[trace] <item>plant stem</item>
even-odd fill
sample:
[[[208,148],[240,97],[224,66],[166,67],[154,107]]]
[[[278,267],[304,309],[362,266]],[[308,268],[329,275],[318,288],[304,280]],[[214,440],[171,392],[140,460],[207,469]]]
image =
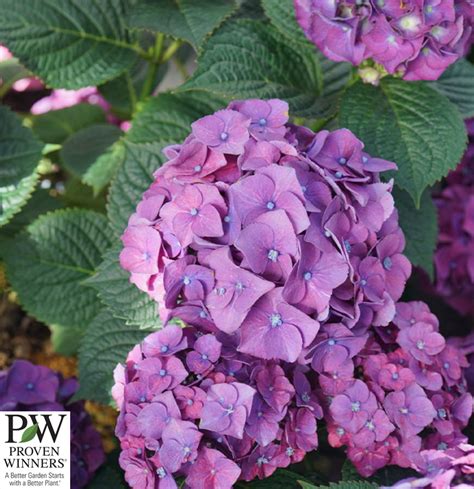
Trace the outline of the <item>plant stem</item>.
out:
[[[163,54],[161,61],[161,63],[164,63],[168,61],[176,52],[181,46],[182,45],[182,41],[178,40],[176,40],[171,43]]]
[[[125,74],[129,95],[130,97],[131,109],[132,115],[135,111],[137,102],[137,98],[135,88],[132,81],[129,71],[128,70]]]
[[[144,100],[145,98],[149,96],[153,89],[153,86],[156,76],[159,65],[163,62],[162,60],[164,56],[163,53],[163,49],[165,37],[163,33],[159,33],[156,37],[155,44],[152,50],[151,57],[148,68],[147,74],[141,91],[140,100]]]

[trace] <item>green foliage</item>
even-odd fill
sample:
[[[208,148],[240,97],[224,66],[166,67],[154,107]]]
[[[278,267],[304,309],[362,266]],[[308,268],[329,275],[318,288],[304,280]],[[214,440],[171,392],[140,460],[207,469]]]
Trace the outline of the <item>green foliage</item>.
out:
[[[75,395],[76,399],[82,398],[89,399],[106,404],[111,402],[110,390],[113,385],[113,371],[118,363],[124,362],[129,351],[151,331],[141,330],[135,327],[126,325],[123,321],[113,317],[108,311],[102,310],[90,324],[80,346],[79,355],[79,376],[81,380],[80,391]]]
[[[0,62],[0,98],[2,98],[10,89],[15,82],[21,79],[25,78],[31,74],[21,65],[17,59],[13,58]]]
[[[88,170],[107,149],[120,138],[122,131],[116,126],[109,124],[98,124],[89,126],[78,131],[68,138],[64,143],[60,153],[60,157],[66,168],[79,177],[83,177]]]
[[[301,487],[299,485],[304,477],[299,474],[289,471],[290,470],[278,469],[273,475],[268,478],[261,480],[256,480],[245,484],[245,487],[248,487],[252,489],[297,489]]]
[[[345,481],[337,483],[331,483],[327,486],[315,486],[315,485],[300,481],[300,486],[304,489],[376,489],[379,487],[377,484],[365,481],[357,480],[351,481]]]
[[[130,274],[120,267],[119,258],[119,254],[122,248],[120,244],[107,251],[104,256],[104,260],[98,268],[96,274],[85,282],[96,290],[100,299],[110,310],[113,316],[118,318],[124,320],[127,325],[134,325],[143,328],[159,327],[161,324],[158,314],[157,303],[153,300],[145,293],[141,291],[133,284],[129,281]]]
[[[66,108],[52,111],[32,117],[32,129],[36,136],[44,142],[54,144],[61,144],[69,137],[78,131],[91,125],[105,123],[105,116],[104,112],[99,106],[86,103],[82,103]]]
[[[282,34],[287,36],[290,40],[310,45],[310,43],[296,20],[294,4],[293,0],[262,0],[262,4],[266,15],[268,16],[272,23]],[[316,48],[311,44],[312,49]]]
[[[33,193],[21,211],[14,216],[11,221],[0,229],[0,236],[11,237],[18,233],[42,214],[62,208],[62,202],[58,199],[50,196],[48,191],[38,188]]]
[[[381,80],[380,86],[376,87],[358,82],[349,88],[342,99],[340,111],[340,126],[350,128],[365,144],[366,150],[374,156],[380,157],[396,162],[399,168],[394,174],[396,183],[410,194],[418,207],[424,189],[441,178],[457,165],[465,148],[466,140],[466,132],[460,114],[448,99],[421,81],[407,83],[402,80],[388,77]]]
[[[119,75],[134,62],[139,47],[131,43],[124,21],[127,11],[127,2],[123,0],[82,0],[78,3],[67,0],[0,0],[0,10],[2,14],[2,21],[0,25],[0,42],[6,44],[25,66],[38,75],[51,87],[76,89],[82,87],[101,84]]]
[[[448,68],[436,82],[432,82],[431,86],[449,98],[452,103],[457,106],[461,114],[465,118],[474,117],[474,65],[462,58]]]
[[[0,226],[6,224],[24,205],[33,191],[37,179],[36,168],[41,157],[42,145],[36,138],[29,129],[25,128],[18,117],[5,107],[0,106],[0,220]]]
[[[50,325],[51,333],[51,343],[54,352],[60,355],[67,356],[72,356],[76,355],[78,350],[81,339],[84,333],[84,328],[58,325],[52,324],[54,325]]]
[[[101,262],[101,256],[110,244],[109,234],[105,217],[92,211],[71,209],[57,211],[41,216],[16,237],[2,243],[1,253],[6,265],[7,277],[13,288],[18,294],[20,302],[28,313],[47,324],[55,324],[80,328],[85,328],[100,309],[100,303],[95,291],[82,285],[83,281],[94,274],[95,267]]]
[[[329,104],[321,98],[324,88],[324,77],[321,64],[312,46],[299,43],[292,43],[273,26],[249,20],[239,20],[226,24],[213,35],[206,44],[206,48],[198,60],[198,69],[188,82],[183,85],[183,89],[200,89],[215,93],[228,98],[280,98],[288,101],[293,115],[316,117],[326,113]],[[343,63],[341,72],[347,70]],[[346,73],[342,80],[347,79]]]
[[[87,170],[82,179],[83,182],[93,187],[94,195],[98,195],[110,182],[113,178],[118,167],[123,163],[125,156],[125,149],[122,141],[119,140],[111,146],[102,154],[96,160]]]
[[[138,4],[133,9],[130,15],[129,23],[132,27],[143,28],[164,33],[188,42],[198,49],[206,38],[229,16],[235,11],[237,5],[234,0],[162,0],[158,2],[151,0],[139,0]]]
[[[405,234],[406,240],[406,247],[404,253],[413,265],[422,267],[429,275],[433,280],[433,254],[436,247],[438,230],[436,208],[434,204],[429,189],[425,190],[420,200],[420,208],[416,208],[413,201],[405,191],[395,188],[393,192],[396,207],[399,213],[399,222],[401,227]]]

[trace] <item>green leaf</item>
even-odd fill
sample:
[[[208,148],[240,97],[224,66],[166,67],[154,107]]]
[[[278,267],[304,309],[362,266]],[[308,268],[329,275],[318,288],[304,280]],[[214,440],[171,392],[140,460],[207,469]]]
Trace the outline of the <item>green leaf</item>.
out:
[[[117,236],[122,233],[141,196],[153,181],[152,174],[165,160],[162,150],[167,145],[180,142],[186,138],[191,131],[191,123],[197,119],[215,111],[224,104],[223,99],[208,95],[204,92],[191,92],[175,94],[163,93],[145,103],[133,122],[132,127],[124,139],[124,159],[115,176],[110,189],[108,207],[108,214],[111,225]]]
[[[18,60],[13,58],[0,62],[0,98],[2,98],[10,89],[15,82],[19,80],[27,77],[31,75],[27,69],[24,66],[20,64]]]
[[[13,217],[11,221],[0,229],[0,235],[7,237],[11,237],[18,233],[42,214],[62,208],[62,204],[60,200],[51,196],[47,190],[37,188],[20,212]]]
[[[299,43],[292,43],[273,26],[249,20],[240,20],[226,24],[213,35],[206,44],[206,48],[198,60],[198,69],[190,79],[183,85],[181,89],[202,89],[230,99],[237,98],[280,98],[289,102],[292,114],[302,116],[317,116],[328,111],[328,103],[320,97],[323,93],[323,82],[322,69],[313,46]]]
[[[429,275],[433,281],[433,255],[437,242],[438,229],[436,208],[431,197],[430,191],[426,190],[423,194],[420,200],[420,207],[417,209],[409,195],[404,191],[394,187],[393,194],[399,214],[399,222],[401,227],[404,232],[406,240],[406,247],[404,253],[413,265],[422,267]]]
[[[379,485],[370,482],[357,480],[351,481],[345,481],[337,483],[331,483],[327,486],[317,486],[301,481],[300,482],[300,486],[304,489],[375,489],[379,488]]]
[[[20,443],[23,443],[31,441],[36,435],[38,430],[38,424],[36,423],[31,426],[25,429],[25,430],[22,434],[21,438]]]
[[[464,118],[468,118],[474,116],[474,65],[462,58],[448,68],[437,81],[430,83],[431,86],[449,98],[452,103],[457,106],[461,114]]]
[[[123,163],[117,172],[110,188],[107,207],[108,212],[109,222],[116,236],[120,236],[126,227],[129,217],[134,211],[142,195],[153,182],[152,174],[164,161],[164,156],[161,151],[166,144],[141,144],[125,143],[125,158]]]
[[[127,13],[126,2],[122,0],[82,0],[76,3],[69,0],[0,0],[0,10],[2,14],[2,21],[0,25],[0,42],[6,44],[25,66],[44,80],[46,84],[54,88],[63,88],[76,89],[81,87],[98,85],[119,75],[134,62],[139,47],[131,44],[124,22]]]
[[[399,170],[393,173],[397,184],[410,194],[418,207],[424,189],[446,175],[450,169],[455,168],[464,152],[466,141],[466,131],[459,113],[449,100],[423,82],[413,82],[407,83],[402,80],[388,77],[382,79],[378,88],[358,81],[346,91],[342,100],[340,110],[340,125],[353,131],[365,144],[366,150],[374,156],[397,162]]]
[[[79,399],[85,398],[106,404],[111,402],[110,390],[113,385],[113,372],[117,364],[124,362],[129,351],[151,331],[141,330],[136,327],[128,326],[122,321],[112,316],[109,311],[103,309],[90,324],[82,340],[79,352],[79,377],[81,381],[80,389],[74,398]]]
[[[36,168],[41,157],[42,145],[34,136],[30,129],[23,127],[20,119],[12,112],[4,106],[0,106],[0,222],[0,226],[6,224],[22,207],[26,202],[31,194],[37,181]]]
[[[416,477],[417,475],[416,471],[391,465],[393,466],[387,466],[379,470],[369,478],[364,480],[368,482],[377,484],[378,486],[390,486],[403,479],[411,477]],[[342,470],[342,481],[352,481],[362,478],[352,463],[348,460],[346,460],[343,465]]]
[[[119,256],[122,246],[117,244],[104,255],[104,260],[97,270],[96,274],[84,283],[94,288],[102,301],[112,312],[114,316],[125,321],[127,325],[135,325],[141,328],[157,328],[161,326],[161,322],[158,316],[158,310],[157,303],[153,300],[145,293],[141,291],[133,284],[129,282],[130,274],[120,267]]]
[[[265,13],[271,21],[274,26],[284,35],[288,37],[290,40],[309,45],[310,43],[296,20],[294,2],[293,0],[262,0],[262,3]]]
[[[161,0],[157,2],[153,0],[140,0],[131,12],[129,22],[130,26],[164,33],[187,41],[198,49],[206,38],[229,16],[236,10],[238,4],[233,0]]]
[[[297,489],[300,487],[299,483],[304,477],[299,474],[289,471],[290,470],[278,469],[271,477],[261,480],[256,480],[245,485],[252,489]]]
[[[82,181],[92,187],[94,191],[94,195],[98,195],[110,182],[113,178],[117,170],[123,162],[125,157],[125,148],[123,142],[119,140],[105,151],[88,169],[84,175]]]
[[[98,124],[89,126],[80,130],[68,138],[64,143],[60,153],[60,157],[65,167],[75,175],[82,178],[89,169],[103,153],[119,139],[123,132],[117,127],[110,124]]]
[[[51,333],[51,340],[53,351],[64,356],[73,356],[77,353],[81,339],[84,333],[84,328],[59,325],[50,325]]]
[[[105,113],[99,106],[86,103],[82,103],[74,106],[58,110],[50,111],[46,113],[38,115],[32,117],[32,130],[44,143],[61,144],[70,136],[82,129],[91,125],[96,124],[105,123]]]
[[[8,280],[18,294],[19,300],[28,313],[47,324],[56,324],[73,327],[84,328],[100,309],[100,302],[95,291],[82,285],[83,281],[94,274],[94,270],[101,261],[102,254],[110,246],[110,241],[106,218],[96,212],[76,209],[66,209],[43,215],[27,227],[25,231],[13,239],[2,243],[1,253],[5,261]]]

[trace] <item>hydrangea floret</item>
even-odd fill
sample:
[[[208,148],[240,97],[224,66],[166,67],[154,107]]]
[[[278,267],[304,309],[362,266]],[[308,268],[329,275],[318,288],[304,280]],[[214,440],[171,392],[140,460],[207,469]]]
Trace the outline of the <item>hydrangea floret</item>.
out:
[[[434,260],[436,276],[435,286],[437,294],[462,315],[474,317],[474,174],[474,121],[469,121],[467,125],[470,139],[470,143],[459,166],[446,177],[446,185],[435,197],[435,201],[438,211],[438,219],[439,229],[438,242]]]
[[[131,351],[125,364],[117,367],[113,393],[120,411],[117,433],[122,447],[121,463],[131,488],[175,488],[174,477],[184,476],[188,488],[230,489],[235,481],[269,477],[276,469],[298,461],[318,446],[317,425],[324,418],[332,447],[347,446],[347,455],[364,477],[389,464],[424,469],[414,455],[435,445],[452,447],[466,440],[461,433],[473,409],[462,372],[468,362],[460,349],[444,341],[436,318],[424,303],[399,303],[412,266],[403,254],[405,243],[391,193],[392,182],[381,182],[380,172],[397,168],[394,163],[366,154],[363,143],[346,129],[317,132],[288,123],[288,106],[280,100],[233,101],[228,108],[196,121],[185,143],[164,149],[169,161],[155,172],[155,180],[143,196],[122,237],[121,266],[130,272],[130,281],[158,302],[165,327],[149,336]],[[171,319],[180,319],[187,327],[172,325]]]
[[[33,364],[25,360],[16,360],[8,370],[0,372],[0,411],[69,411],[71,424],[71,489],[80,489],[86,487],[93,477],[96,471],[105,462],[105,455],[100,434],[93,425],[90,416],[85,410],[83,401],[70,401],[80,386],[75,378],[63,378],[62,375],[44,366]]]
[[[453,0],[449,1],[429,0],[422,1],[414,0],[400,2],[395,0],[294,0],[297,20],[308,38],[329,58],[335,61],[346,61],[358,66],[369,58],[381,65],[389,74],[398,74],[407,80],[436,80],[448,66],[464,55],[472,41],[472,27],[474,23],[474,8],[470,0]]]

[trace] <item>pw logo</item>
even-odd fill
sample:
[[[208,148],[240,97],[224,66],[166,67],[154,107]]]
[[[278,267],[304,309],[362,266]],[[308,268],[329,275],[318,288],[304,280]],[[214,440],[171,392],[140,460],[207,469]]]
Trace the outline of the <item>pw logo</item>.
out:
[[[36,437],[41,444],[44,439],[55,444],[59,434],[66,414],[57,413],[53,414],[32,414],[24,415],[19,412],[14,414],[6,414],[7,422],[7,433],[8,437],[5,443],[25,443],[31,441]]]

